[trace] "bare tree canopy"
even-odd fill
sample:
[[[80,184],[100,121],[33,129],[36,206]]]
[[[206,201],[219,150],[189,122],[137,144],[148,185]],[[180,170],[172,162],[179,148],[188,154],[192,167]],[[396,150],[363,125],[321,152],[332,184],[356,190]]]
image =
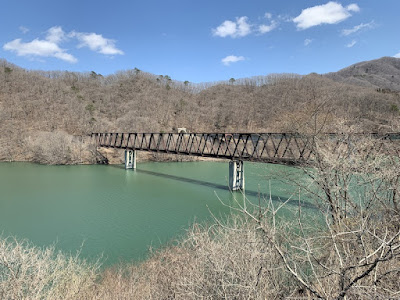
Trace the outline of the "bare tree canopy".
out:
[[[275,74],[216,82],[196,84],[186,81],[182,82],[176,81],[167,75],[153,75],[137,69],[121,71],[109,76],[103,76],[95,72],[81,73],[62,71],[45,72],[24,70],[1,59],[0,64],[0,126],[2,134],[0,138],[0,160],[35,160],[33,146],[42,136],[40,132],[54,133],[59,132],[68,135],[86,135],[92,132],[171,132],[183,126],[192,132],[313,132],[323,127],[325,131],[336,132],[342,124],[348,124],[360,132],[381,132],[396,131],[399,118],[400,100],[399,92],[373,86],[365,87],[335,81],[325,76],[314,74],[303,76],[292,74]],[[85,163],[91,160],[85,155],[82,159]],[[387,66],[391,61],[384,60]],[[392,69],[387,68],[388,76]]]

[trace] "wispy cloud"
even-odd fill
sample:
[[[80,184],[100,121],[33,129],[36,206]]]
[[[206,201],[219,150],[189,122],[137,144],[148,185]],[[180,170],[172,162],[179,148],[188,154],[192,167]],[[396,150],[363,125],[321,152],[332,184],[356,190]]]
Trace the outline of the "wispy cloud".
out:
[[[64,38],[65,34],[60,27],[51,27],[47,32],[46,38],[43,40],[39,39],[35,39],[30,42],[24,42],[20,39],[16,39],[7,43],[3,45],[3,50],[15,52],[19,56],[26,56],[49,57],[53,57],[72,63],[76,63],[77,59],[59,46],[58,43]]]
[[[400,51],[398,54],[394,55],[395,58],[400,58]]]
[[[87,47],[91,50],[102,54],[109,55],[122,55],[125,53],[121,50],[115,46],[115,40],[104,38],[102,35],[94,33],[71,32],[68,36],[77,38],[80,42],[77,48]]]
[[[230,64],[245,60],[245,57],[241,56],[230,55],[226,57],[221,60],[221,61],[224,65],[229,66]]]
[[[264,14],[264,18],[268,20],[269,22],[269,24],[262,24],[258,26],[258,31],[260,34],[264,34],[270,32],[276,28],[279,26],[277,25],[279,25],[277,21],[273,19],[273,15],[271,13],[267,12]]]
[[[354,40],[352,41],[346,45],[347,48],[351,48],[356,45],[357,41]]]
[[[273,15],[268,12],[264,14],[264,18],[268,20],[268,24],[253,24],[249,23],[247,16],[237,17],[235,21],[225,20],[221,25],[216,28],[212,29],[212,35],[220,37],[225,37],[238,38],[246,36],[253,33],[264,34],[269,32],[277,28],[279,24],[276,20],[273,19]]]
[[[353,4],[348,5],[346,8],[348,11],[357,12],[361,11],[360,10],[360,9],[358,5],[353,3]]]
[[[293,22],[293,17],[290,16],[286,14],[282,14],[277,16],[278,20],[282,21],[283,22]]]
[[[278,23],[275,21],[273,19],[269,25],[259,25],[258,31],[260,32],[258,33],[264,34],[269,32],[275,29],[276,27],[277,29]]]
[[[264,16],[266,19],[271,19],[272,18],[272,14],[268,12],[266,12]]]
[[[221,25],[214,29],[213,30],[213,35],[216,36],[223,37],[227,37],[229,36],[233,38],[242,37],[243,37],[251,33],[251,25],[247,22],[248,18],[245,16],[241,16],[243,17],[236,18],[236,21],[232,21],[228,20],[224,21]]]
[[[30,42],[25,43],[20,40],[22,39],[16,39],[12,41],[7,43],[3,47],[4,50],[9,51],[16,52],[18,56],[30,56],[49,57],[53,57],[61,59],[68,62],[73,63],[77,62],[76,58],[70,54],[68,54],[65,50],[60,48],[57,44],[46,40],[42,40],[36,39]]]
[[[325,24],[335,24],[341,22],[345,20],[351,16],[351,12],[358,12],[360,9],[357,4],[351,4],[344,8],[341,4],[332,1],[322,5],[314,6],[302,10],[301,14],[292,20],[300,30],[307,29],[311,27],[320,25]]]
[[[14,52],[19,56],[38,57],[52,57],[71,63],[75,63],[79,60],[60,46],[64,42],[73,40],[71,41],[80,42],[77,46],[78,48],[87,47],[93,51],[107,55],[121,55],[125,53],[116,47],[114,40],[105,38],[102,35],[94,33],[85,33],[73,31],[67,34],[60,26],[54,26],[47,30],[45,38],[41,39],[37,38],[29,42],[23,42],[22,39],[16,39],[3,45],[3,50]]]
[[[371,29],[375,27],[376,26],[374,21],[372,21],[368,23],[362,23],[358,25],[357,25],[350,29],[346,29],[342,30],[342,35],[347,36],[355,33],[365,29]]]
[[[62,28],[60,26],[57,26],[50,28],[47,32],[46,40],[57,44],[65,40],[66,40],[66,35]]]
[[[23,34],[27,34],[25,33],[29,32],[30,29],[24,26],[20,26],[19,29]]]
[[[313,40],[311,39],[305,39],[304,42],[304,46],[307,46],[312,43]]]

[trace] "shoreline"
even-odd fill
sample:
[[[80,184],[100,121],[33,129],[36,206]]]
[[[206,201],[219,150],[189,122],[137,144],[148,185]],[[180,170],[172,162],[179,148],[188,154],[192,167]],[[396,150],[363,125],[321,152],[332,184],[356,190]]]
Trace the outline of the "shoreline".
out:
[[[171,157],[159,158],[151,158],[153,157],[146,158],[140,157],[137,159],[137,163],[158,162],[218,162],[225,162],[229,160],[222,158],[215,158],[201,157],[181,155],[169,154],[164,154],[170,156],[180,156],[175,159]],[[112,158],[110,162],[102,164],[103,163],[80,162],[82,163],[63,163],[55,164],[43,163],[32,160],[27,159],[5,160],[0,160],[0,163],[29,163],[47,166],[62,166],[85,165],[119,165],[124,164],[123,159]]]

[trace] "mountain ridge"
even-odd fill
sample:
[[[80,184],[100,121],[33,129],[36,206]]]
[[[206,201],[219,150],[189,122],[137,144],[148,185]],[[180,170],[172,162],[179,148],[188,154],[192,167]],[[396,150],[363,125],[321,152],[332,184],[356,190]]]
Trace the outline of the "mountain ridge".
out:
[[[390,57],[383,57],[381,58],[368,61],[364,61],[351,65],[336,72],[332,72],[324,74],[323,75],[337,82],[341,82],[356,85],[391,91],[400,91],[400,58]]]
[[[359,132],[381,132],[400,131],[400,92],[395,92],[397,81],[397,60],[384,58],[378,61],[359,63],[349,69],[344,69],[335,74],[322,75],[314,73],[302,76],[295,74],[275,74],[218,82],[195,84],[175,81],[166,75],[154,75],[136,69],[118,72],[113,75],[103,76],[94,72],[80,73],[61,71],[46,72],[42,71],[29,71],[0,59],[0,160],[26,160],[47,163],[77,163],[90,160],[88,153],[84,159],[81,150],[87,146],[72,137],[87,135],[92,132],[172,132],[182,126],[193,132],[290,132],[313,133],[322,131],[329,132],[341,132],[348,130]],[[360,77],[364,81],[351,83],[355,75],[369,67],[368,74],[375,74],[375,78],[389,79],[393,83],[390,90],[386,91],[386,86],[370,83],[367,76]]]

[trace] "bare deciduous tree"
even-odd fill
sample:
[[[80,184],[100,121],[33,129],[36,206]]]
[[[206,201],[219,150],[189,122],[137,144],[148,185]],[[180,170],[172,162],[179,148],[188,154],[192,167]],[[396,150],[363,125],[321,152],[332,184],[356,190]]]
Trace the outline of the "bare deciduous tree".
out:
[[[377,140],[361,138],[353,140],[356,144],[351,147],[330,149],[326,145],[326,140],[316,140],[315,145],[316,159],[314,168],[304,168],[305,173],[309,176],[309,180],[291,180],[299,187],[297,219],[291,222],[279,218],[279,211],[286,207],[287,201],[276,206],[271,198],[255,210],[251,203],[238,203],[233,209],[242,213],[259,225],[258,229],[265,238],[275,249],[289,274],[315,297],[323,299],[342,299],[348,296],[352,298],[391,298],[400,296],[400,286],[398,279],[400,272],[400,211],[398,210],[399,172],[399,163],[394,147],[386,141],[384,146]],[[302,210],[301,201],[313,200],[315,211],[311,213]],[[381,150],[386,146],[386,151]]]

